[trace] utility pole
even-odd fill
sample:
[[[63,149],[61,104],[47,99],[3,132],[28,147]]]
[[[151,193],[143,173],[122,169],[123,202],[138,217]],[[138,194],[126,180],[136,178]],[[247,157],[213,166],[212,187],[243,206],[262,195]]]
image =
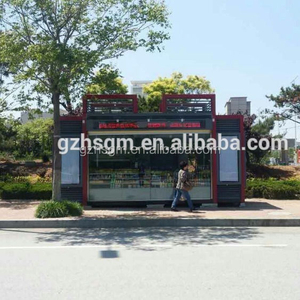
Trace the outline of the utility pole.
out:
[[[296,127],[297,123],[296,122],[297,114],[295,114],[295,143],[294,148],[295,146],[294,161],[294,162],[296,166],[298,162],[297,160],[298,156],[297,153],[298,155],[297,150],[297,125]]]
[[[297,123],[297,115],[295,112],[295,119],[294,123],[295,127],[295,137],[294,152],[295,152],[294,155],[294,164],[297,165],[298,161],[297,145],[297,125],[296,127]],[[293,84],[294,84],[295,80],[299,77],[297,75],[294,80],[290,83]]]

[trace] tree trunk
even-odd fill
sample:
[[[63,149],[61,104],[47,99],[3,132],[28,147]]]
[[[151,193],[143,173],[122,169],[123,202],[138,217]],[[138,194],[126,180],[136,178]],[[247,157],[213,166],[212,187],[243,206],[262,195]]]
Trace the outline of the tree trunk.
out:
[[[54,117],[53,115],[54,123],[53,148],[52,169],[52,200],[60,201],[61,199],[61,155],[59,152],[58,143],[60,136],[60,106],[59,102],[60,94],[58,93],[53,93],[52,98],[53,105],[54,109]]]

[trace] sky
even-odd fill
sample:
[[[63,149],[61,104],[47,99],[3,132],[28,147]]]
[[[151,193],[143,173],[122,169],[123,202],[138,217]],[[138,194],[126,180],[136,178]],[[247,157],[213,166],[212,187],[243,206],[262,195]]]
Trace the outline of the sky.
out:
[[[149,53],[144,50],[127,53],[113,63],[119,68],[126,84],[130,85],[131,80],[153,80],[160,76],[167,77],[177,70],[185,75],[196,75],[205,76],[210,82],[216,93],[217,101],[217,113],[224,114],[225,110],[224,106],[229,97],[246,96],[252,103],[252,112],[258,114],[261,109],[272,108],[273,104],[264,96],[272,94],[278,94],[281,86],[289,86],[293,81],[300,85],[300,1],[268,0],[205,0],[166,0],[166,4],[171,12],[170,20],[172,25],[170,32],[171,39],[164,43],[165,48],[163,52]],[[295,137],[294,123],[288,122],[284,125],[287,130],[287,137]],[[300,141],[300,125],[298,124],[298,132],[297,137]]]

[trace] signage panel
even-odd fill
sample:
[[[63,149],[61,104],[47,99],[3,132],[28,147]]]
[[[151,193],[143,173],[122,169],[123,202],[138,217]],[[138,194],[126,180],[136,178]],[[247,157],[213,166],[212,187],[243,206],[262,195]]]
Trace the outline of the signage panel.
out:
[[[181,122],[175,121],[160,121],[150,122],[140,121],[142,122],[136,121],[130,122],[126,121],[122,121],[116,122],[118,121],[100,122],[94,122],[94,129],[102,130],[121,129],[174,129],[191,128],[189,129],[198,128],[205,129],[205,120],[200,120],[202,121],[187,121]]]

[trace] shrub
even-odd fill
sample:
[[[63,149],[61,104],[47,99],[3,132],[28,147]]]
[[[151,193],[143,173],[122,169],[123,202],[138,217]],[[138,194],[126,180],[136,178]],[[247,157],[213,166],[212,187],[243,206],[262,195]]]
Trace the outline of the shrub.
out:
[[[82,206],[78,203],[70,201],[65,200],[63,201],[57,201],[49,200],[51,201],[44,202],[40,204],[37,208],[35,215],[38,218],[57,218],[71,216],[81,216],[83,212],[83,210]]]
[[[65,200],[63,202],[65,205],[68,211],[68,215],[73,216],[81,216],[83,212],[83,208],[81,204],[77,202],[74,202]]]
[[[6,183],[2,188],[2,198],[5,199],[26,199],[26,195],[28,194],[29,186],[31,185],[27,182],[28,183]]]
[[[52,178],[50,177],[43,177],[45,178],[38,177],[36,181],[36,182],[41,183],[51,183],[52,182]]]
[[[40,183],[30,184],[29,182],[21,183],[16,183],[6,182],[2,187],[2,198],[5,199],[28,199],[41,200],[50,199],[52,194],[52,188],[51,183]]]
[[[2,197],[2,191],[3,193],[2,187],[3,187],[5,183],[0,181],[0,200]]]
[[[49,200],[51,201],[44,202],[39,204],[35,213],[35,216],[38,218],[56,218],[65,217],[68,215],[68,211],[66,205],[62,202],[55,201]]]
[[[46,163],[50,161],[49,155],[47,154],[43,154],[42,156],[42,160],[45,164]]]
[[[247,181],[246,196],[248,198],[255,198],[278,199],[299,199],[300,193],[300,182],[296,180],[278,180],[270,179],[266,180],[256,179],[252,179]]]
[[[14,170],[12,171],[12,175],[15,176],[28,176],[29,174],[29,173],[28,169],[24,166],[20,166],[18,167]]]
[[[15,176],[17,177],[10,176],[12,177],[8,177],[6,181],[8,182],[17,183],[30,183],[30,178],[32,177],[28,176]]]
[[[41,200],[50,199],[52,195],[52,184],[50,183],[37,183],[32,185],[31,184],[30,193],[30,198],[28,199],[34,199]]]
[[[0,176],[0,181],[2,182],[6,182],[13,181],[13,177],[9,174],[5,174]]]
[[[14,154],[13,156],[12,154],[5,152],[0,152],[0,161],[10,162],[14,162],[15,160]]]
[[[36,174],[41,177],[44,177],[47,171],[47,168],[43,167],[41,167],[36,170]]]

